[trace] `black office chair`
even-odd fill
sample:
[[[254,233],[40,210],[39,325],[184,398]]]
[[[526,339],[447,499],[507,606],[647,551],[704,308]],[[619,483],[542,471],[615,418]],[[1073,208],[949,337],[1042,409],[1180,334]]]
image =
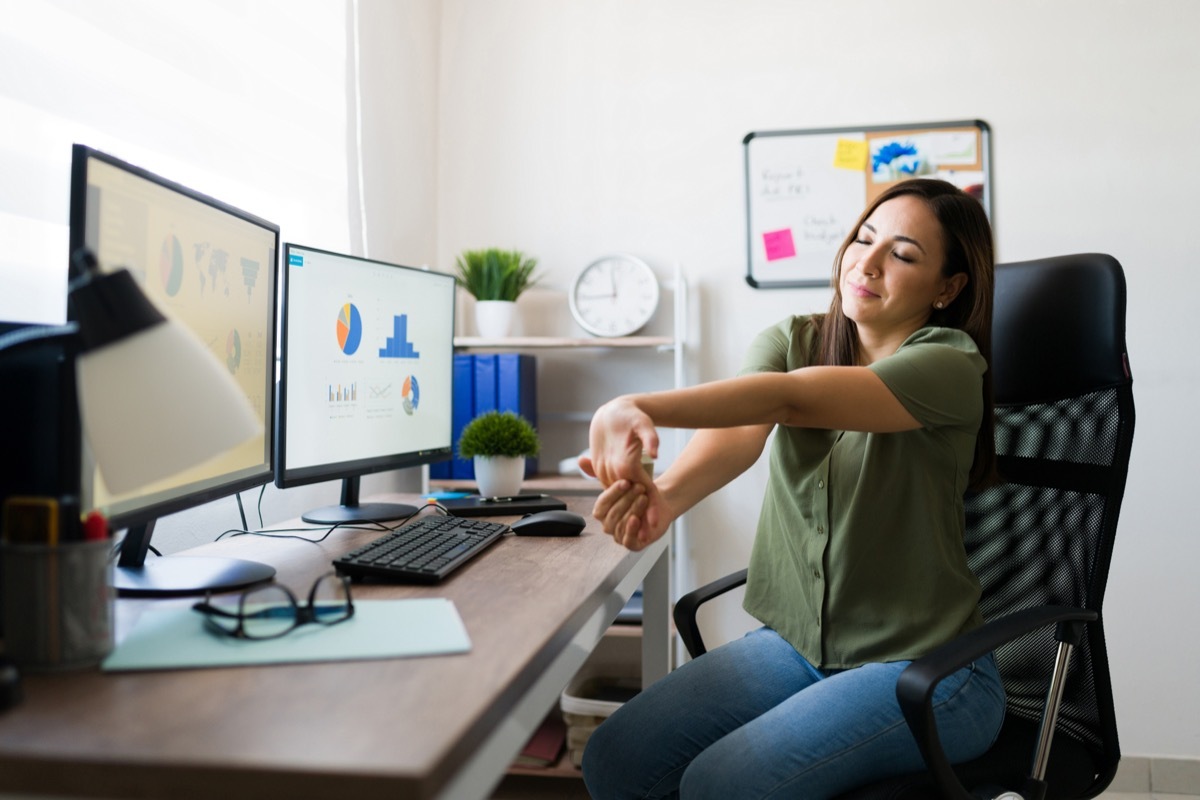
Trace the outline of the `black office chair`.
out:
[[[1134,430],[1134,408],[1125,342],[1126,283],[1119,263],[1107,255],[1085,254],[997,265],[993,333],[993,364],[998,464],[1003,483],[968,497],[966,545],[970,564],[982,584],[985,625],[912,662],[898,680],[897,697],[929,770],[859,788],[842,798],[889,800],[936,797],[960,800],[1018,794],[1028,800],[1095,797],[1111,783],[1120,757],[1101,611]],[[1008,695],[1005,722],[997,742],[985,755],[966,764],[950,766],[939,744],[930,702],[938,681],[993,649]],[[689,593],[677,602],[673,615],[682,640],[693,657],[706,651],[695,619],[699,605],[745,582],[745,570]]]

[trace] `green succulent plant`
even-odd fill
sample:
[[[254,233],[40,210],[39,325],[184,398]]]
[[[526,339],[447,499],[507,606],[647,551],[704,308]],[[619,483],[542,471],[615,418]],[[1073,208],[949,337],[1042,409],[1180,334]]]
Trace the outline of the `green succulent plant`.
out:
[[[530,457],[538,454],[541,445],[535,429],[526,419],[510,411],[489,411],[478,416],[465,426],[458,442],[458,454],[460,458],[470,459],[476,456],[495,456]]]
[[[528,258],[519,250],[488,249],[464,251],[456,260],[456,275],[466,290],[479,301],[515,301],[521,293],[536,283],[539,278],[533,274],[538,262],[536,258]]]

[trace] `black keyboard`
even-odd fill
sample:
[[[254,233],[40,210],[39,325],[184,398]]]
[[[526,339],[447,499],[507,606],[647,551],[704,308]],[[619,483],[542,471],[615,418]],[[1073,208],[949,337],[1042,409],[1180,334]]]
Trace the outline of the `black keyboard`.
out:
[[[467,519],[450,516],[429,516],[408,524],[334,560],[333,565],[338,572],[354,578],[371,577],[406,583],[435,583],[442,580],[459,567],[494,543],[510,529],[506,524],[476,519]]]

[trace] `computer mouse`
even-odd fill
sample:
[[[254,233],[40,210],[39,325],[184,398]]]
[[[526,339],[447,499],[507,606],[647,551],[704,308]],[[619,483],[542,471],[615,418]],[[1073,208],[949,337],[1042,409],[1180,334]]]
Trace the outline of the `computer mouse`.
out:
[[[516,535],[523,536],[577,536],[583,529],[586,523],[582,516],[565,510],[549,510],[528,514],[509,525]]]

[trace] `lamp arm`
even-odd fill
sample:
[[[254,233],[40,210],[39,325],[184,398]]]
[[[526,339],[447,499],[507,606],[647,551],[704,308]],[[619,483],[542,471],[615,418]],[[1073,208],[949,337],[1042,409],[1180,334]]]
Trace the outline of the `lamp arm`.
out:
[[[33,325],[14,330],[0,336],[0,353],[59,339],[63,339],[69,341],[79,336],[79,325],[73,321],[62,325]]]

